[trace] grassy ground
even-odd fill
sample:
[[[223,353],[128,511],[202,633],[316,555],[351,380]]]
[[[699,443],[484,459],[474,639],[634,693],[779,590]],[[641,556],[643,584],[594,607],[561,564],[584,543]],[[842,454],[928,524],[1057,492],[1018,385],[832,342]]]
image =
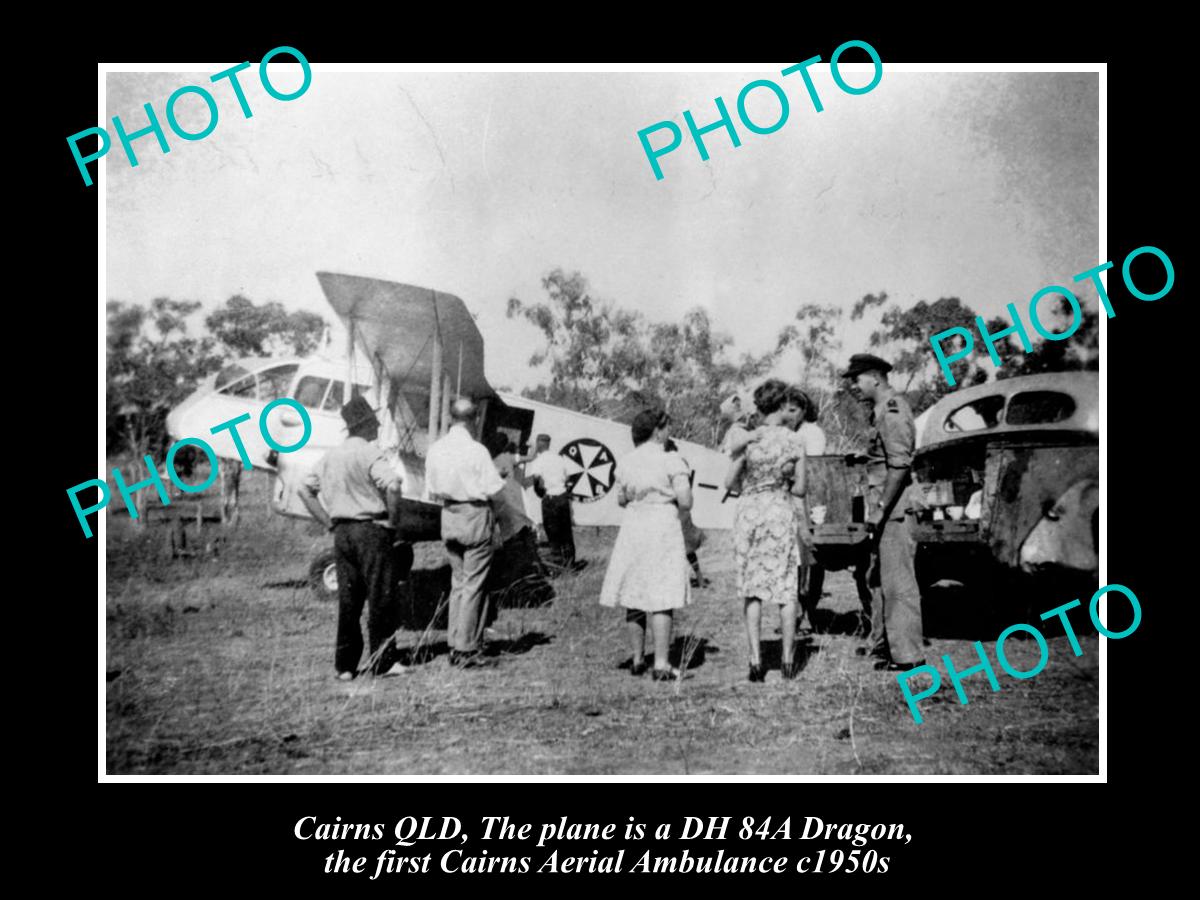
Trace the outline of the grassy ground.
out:
[[[140,525],[110,516],[107,551],[107,769],[109,773],[286,774],[844,774],[1095,773],[1098,768],[1098,647],[1091,626],[1079,627],[1084,656],[1073,658],[1065,637],[1050,638],[1050,664],[1032,680],[1016,681],[998,670],[1002,691],[991,693],[982,673],[966,680],[970,705],[960,706],[943,670],[943,691],[921,705],[925,723],[915,725],[893,676],[877,673],[853,653],[856,597],[846,572],[829,574],[820,622],[833,632],[815,635],[805,647],[805,668],[794,683],[779,680],[775,610],[764,611],[764,656],[777,664],[764,685],[747,683],[745,643],[727,533],[714,531],[700,554],[712,586],[696,593],[696,603],[677,617],[675,654],[688,657],[687,679],[674,685],[633,678],[617,665],[627,658],[622,615],[596,603],[613,534],[578,528],[579,555],[592,560],[589,569],[558,581],[558,598],[548,607],[503,610],[496,624],[503,650],[485,669],[449,668],[442,631],[401,631],[401,646],[423,645],[430,659],[402,678],[337,682],[332,676],[335,606],[314,598],[305,581],[310,557],[329,540],[308,523],[274,518],[265,510],[265,481],[249,475],[241,521],[213,553],[174,559],[163,521]],[[962,669],[976,662],[969,638],[982,638],[993,660],[995,627],[945,637],[931,627],[930,661],[948,653]],[[1030,668],[1038,657],[1035,644],[1010,640],[1005,649],[1014,667]],[[418,566],[437,563],[439,547],[421,545]],[[204,525],[210,538],[221,528]]]

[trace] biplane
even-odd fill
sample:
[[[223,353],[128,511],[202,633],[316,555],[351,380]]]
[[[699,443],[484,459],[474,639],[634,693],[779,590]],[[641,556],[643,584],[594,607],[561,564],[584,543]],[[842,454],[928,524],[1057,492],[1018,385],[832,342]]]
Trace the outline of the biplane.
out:
[[[322,353],[305,359],[240,359],[200,388],[168,416],[168,430],[174,438],[207,433],[212,426],[246,411],[256,418],[267,402],[284,395],[301,402],[311,421],[312,435],[302,448],[290,454],[274,454],[262,441],[245,443],[252,464],[272,472],[272,510],[281,515],[309,518],[296,489],[322,454],[347,436],[339,412],[352,395],[363,395],[380,413],[380,443],[404,474],[403,535],[409,541],[438,540],[439,507],[426,501],[423,458],[431,442],[448,430],[450,405],[457,396],[470,396],[481,405],[480,441],[497,432],[506,434],[513,446],[526,451],[534,434],[549,434],[550,450],[567,458],[575,525],[618,526],[622,512],[610,490],[621,458],[633,448],[627,425],[494,390],[485,375],[484,340],[464,302],[450,293],[372,278],[319,271],[318,282],[348,336],[341,360]],[[680,451],[695,472],[694,522],[701,528],[731,528],[734,504],[722,502],[726,458],[716,450],[679,440]],[[284,408],[272,413],[271,432],[280,444],[297,443],[304,426],[296,411]],[[327,553],[313,561],[313,571],[327,590],[336,588],[336,575]],[[237,451],[227,433],[210,441],[220,458],[238,460]],[[532,521],[540,523],[540,503],[531,489],[525,490],[525,508]]]

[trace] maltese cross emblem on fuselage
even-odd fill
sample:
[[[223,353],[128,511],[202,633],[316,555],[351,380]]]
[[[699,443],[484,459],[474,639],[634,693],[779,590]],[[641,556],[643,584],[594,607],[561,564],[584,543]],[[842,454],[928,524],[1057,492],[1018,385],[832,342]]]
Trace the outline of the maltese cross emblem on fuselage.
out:
[[[605,445],[589,437],[570,441],[559,452],[570,464],[566,483],[569,494],[573,500],[585,503],[593,502],[602,498],[612,488],[615,472],[615,457]]]

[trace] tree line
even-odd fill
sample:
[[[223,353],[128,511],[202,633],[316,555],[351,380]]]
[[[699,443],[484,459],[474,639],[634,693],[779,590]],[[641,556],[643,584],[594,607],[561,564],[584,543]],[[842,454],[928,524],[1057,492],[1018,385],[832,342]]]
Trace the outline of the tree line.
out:
[[[918,414],[951,390],[939,370],[930,349],[929,336],[954,326],[974,327],[977,313],[956,296],[918,303],[903,309],[889,301],[886,292],[865,295],[847,309],[843,303],[799,303],[791,320],[781,327],[774,348],[760,354],[734,353],[732,337],[714,331],[706,309],[697,305],[676,322],[655,322],[594,295],[585,276],[557,268],[541,279],[547,298],[534,304],[510,297],[506,314],[529,321],[542,333],[543,345],[530,357],[530,365],[548,367],[548,381],[523,393],[528,397],[583,412],[627,422],[643,407],[659,406],[671,414],[673,436],[714,447],[722,435],[719,406],[727,396],[753,387],[770,373],[782,370],[809,393],[829,441],[829,453],[861,450],[868,411],[842,389],[837,368],[843,355],[870,349],[893,363],[892,383],[907,395]],[[952,364],[957,384],[968,386],[996,378],[1044,372],[1099,368],[1099,319],[1097,311],[1085,310],[1081,326],[1069,340],[1040,342],[1030,351],[1006,339],[996,346],[1003,364],[997,369],[977,355]],[[865,347],[844,348],[842,337],[847,323],[871,317],[879,320]],[[1070,320],[1071,308],[1063,298],[1045,317],[1048,327],[1058,330]],[[1012,324],[1000,316],[986,321],[990,333]]]
[[[951,390],[933,360],[928,337],[954,326],[973,327],[977,313],[957,297],[942,298],[901,309],[883,292],[865,295],[847,309],[844,303],[799,303],[790,321],[781,326],[774,347],[762,353],[735,353],[731,336],[715,331],[706,309],[697,305],[675,322],[657,322],[595,295],[583,274],[556,268],[541,279],[546,298],[532,303],[513,297],[507,303],[507,317],[530,322],[542,338],[529,363],[546,369],[547,378],[522,394],[532,399],[627,423],[646,406],[659,406],[671,413],[675,437],[715,447],[723,434],[718,409],[723,399],[781,371],[812,396],[833,453],[860,449],[867,411],[841,389],[837,366],[842,357],[869,348],[894,364],[893,383],[920,412]],[[158,297],[149,306],[112,300],[107,305],[106,405],[108,453],[163,456],[167,442],[165,415],[214,373],[216,388],[230,363],[239,357],[308,356],[320,346],[328,326],[320,314],[286,310],[278,301],[259,304],[237,294],[202,319],[204,335],[192,336],[188,324],[200,311],[201,303]],[[1082,324],[1070,340],[1038,342],[1031,352],[1006,339],[996,346],[1004,364],[997,369],[979,353],[952,364],[958,385],[1041,372],[1098,368],[1098,312],[1085,310]],[[843,348],[842,334],[850,321],[877,319],[865,347]],[[1066,319],[1071,314],[1065,300],[1043,320]],[[994,333],[1010,323],[994,317],[987,326]]]

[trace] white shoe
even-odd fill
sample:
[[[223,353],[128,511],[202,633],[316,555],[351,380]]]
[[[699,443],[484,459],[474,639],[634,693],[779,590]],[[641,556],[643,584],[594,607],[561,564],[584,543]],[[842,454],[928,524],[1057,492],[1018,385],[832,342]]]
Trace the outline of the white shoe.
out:
[[[355,673],[348,671],[344,671],[338,673],[336,677],[338,681],[346,682],[351,681],[355,677]]]
[[[396,661],[390,669],[385,672],[381,673],[380,677],[393,677],[412,673],[412,668]]]

